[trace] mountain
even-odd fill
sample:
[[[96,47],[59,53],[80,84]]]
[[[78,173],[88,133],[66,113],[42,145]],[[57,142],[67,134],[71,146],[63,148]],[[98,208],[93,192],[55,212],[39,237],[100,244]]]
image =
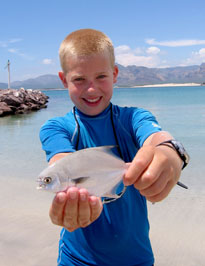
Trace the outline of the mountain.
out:
[[[118,80],[115,86],[122,87],[130,87],[140,85],[149,85],[171,83],[205,83],[205,62],[200,65],[196,65],[184,67],[160,68],[150,68],[137,66],[133,65],[125,67],[118,64],[119,70]],[[58,76],[56,75],[43,75],[36,78],[24,80],[25,81],[16,81],[11,83],[11,88],[18,88],[23,87],[26,89],[42,89],[49,88],[53,89],[60,88],[64,88]],[[0,88],[7,88],[7,84],[3,83],[0,83]]]
[[[8,88],[8,84],[4,83],[0,83],[0,87],[1,89],[5,89]]]
[[[11,83],[11,87],[13,88],[17,88],[24,87],[25,89],[29,88],[30,89],[36,89],[53,88],[62,88],[62,84],[58,76],[56,75],[51,75],[47,74],[49,75],[43,75],[36,78],[28,79],[24,81],[16,81]]]
[[[145,67],[129,66],[125,67],[118,64],[119,69],[119,73],[117,85],[121,87],[122,86],[129,86],[157,84],[172,83],[201,83],[205,82],[205,62],[199,66],[176,67],[168,68],[149,68]]]

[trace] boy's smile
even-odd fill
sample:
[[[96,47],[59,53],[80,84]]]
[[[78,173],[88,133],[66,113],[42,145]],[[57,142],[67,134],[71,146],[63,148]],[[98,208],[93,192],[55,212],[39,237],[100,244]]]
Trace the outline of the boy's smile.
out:
[[[63,72],[58,73],[64,85],[64,87],[68,88],[70,97],[73,102],[79,110],[85,114],[92,116],[97,115],[107,108],[110,102],[113,92],[113,85],[117,80],[118,70],[117,65],[112,69],[110,59],[108,53],[104,52],[104,53],[90,55],[88,56],[69,56],[67,65],[68,71],[65,75]]]

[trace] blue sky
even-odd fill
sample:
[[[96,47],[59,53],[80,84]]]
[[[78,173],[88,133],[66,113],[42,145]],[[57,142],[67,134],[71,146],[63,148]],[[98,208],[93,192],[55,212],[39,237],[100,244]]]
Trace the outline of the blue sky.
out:
[[[195,65],[199,65],[205,61],[205,0],[103,0],[99,1],[95,0],[37,0],[33,1],[23,0],[11,0],[9,1],[1,1],[0,16],[0,82],[7,82],[8,73],[5,68],[8,58],[11,62],[11,81],[22,80],[35,77],[46,74],[57,74],[60,69],[58,54],[59,45],[66,35],[75,30],[82,28],[94,28],[103,31],[110,37],[114,44],[117,62],[123,65],[134,65],[150,67],[165,67]]]

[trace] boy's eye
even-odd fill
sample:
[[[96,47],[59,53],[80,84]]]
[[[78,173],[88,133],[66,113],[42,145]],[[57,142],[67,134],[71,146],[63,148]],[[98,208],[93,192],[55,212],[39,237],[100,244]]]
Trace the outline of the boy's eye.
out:
[[[102,75],[104,74],[97,76],[97,79],[102,79],[106,77],[106,75]]]
[[[83,81],[85,79],[81,77],[77,78],[75,78],[74,81],[76,82]]]

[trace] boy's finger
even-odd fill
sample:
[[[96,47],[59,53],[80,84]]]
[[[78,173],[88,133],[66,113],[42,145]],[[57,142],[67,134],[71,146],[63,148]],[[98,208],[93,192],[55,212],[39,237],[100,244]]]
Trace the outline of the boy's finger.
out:
[[[56,194],[55,198],[54,198],[50,209],[49,214],[50,217],[52,222],[57,225],[62,225],[63,219],[63,212],[66,201],[67,195],[66,197],[66,193],[62,192],[60,192]]]
[[[88,226],[91,222],[90,220],[90,216],[91,212],[90,211],[90,207],[88,199],[88,193],[86,189],[80,189],[79,192],[79,199],[78,212],[79,210],[78,217],[78,223],[80,227],[84,227]]]
[[[166,177],[166,173],[162,172],[162,174],[149,186],[143,189],[138,189],[143,196],[148,197],[152,197],[161,193],[165,188],[169,180],[168,181]]]
[[[151,186],[158,180],[162,173],[162,169],[161,166],[160,161],[154,160],[152,160],[152,162],[149,166],[140,177],[134,184],[135,188],[139,190],[143,190],[150,187]],[[163,180],[166,181],[166,180],[167,179]]]
[[[76,187],[72,187],[67,190],[67,199],[64,210],[63,225],[64,227],[70,231],[71,231],[75,230],[78,226],[77,220],[78,210],[78,204],[79,192],[77,188]]]
[[[143,146],[138,152],[132,162],[125,174],[124,177],[123,181],[125,186],[128,186],[134,184],[139,178],[149,165],[151,162],[153,158],[154,154],[154,148],[151,146]]]
[[[91,217],[90,218],[91,222],[95,221],[100,215],[102,211],[103,207],[103,205],[101,199],[94,196],[91,196],[89,200],[90,202],[91,213]]]
[[[162,200],[166,197],[167,197],[173,187],[172,183],[173,182],[169,181],[166,186],[159,194],[153,196],[149,196],[145,198],[148,200],[150,200],[148,201],[155,203],[153,202],[158,202]]]
[[[150,187],[151,186],[155,183],[157,183],[158,178],[160,183],[160,177],[163,173],[164,177],[163,179],[162,177],[162,182],[164,182],[164,187],[168,181],[167,179],[170,175],[169,170],[170,172],[169,168],[164,168],[167,164],[167,157],[160,151],[155,151],[155,154],[151,162],[146,170],[141,176],[134,184],[135,188],[136,188],[139,190],[145,190],[145,189]],[[158,188],[154,187],[154,190]]]

